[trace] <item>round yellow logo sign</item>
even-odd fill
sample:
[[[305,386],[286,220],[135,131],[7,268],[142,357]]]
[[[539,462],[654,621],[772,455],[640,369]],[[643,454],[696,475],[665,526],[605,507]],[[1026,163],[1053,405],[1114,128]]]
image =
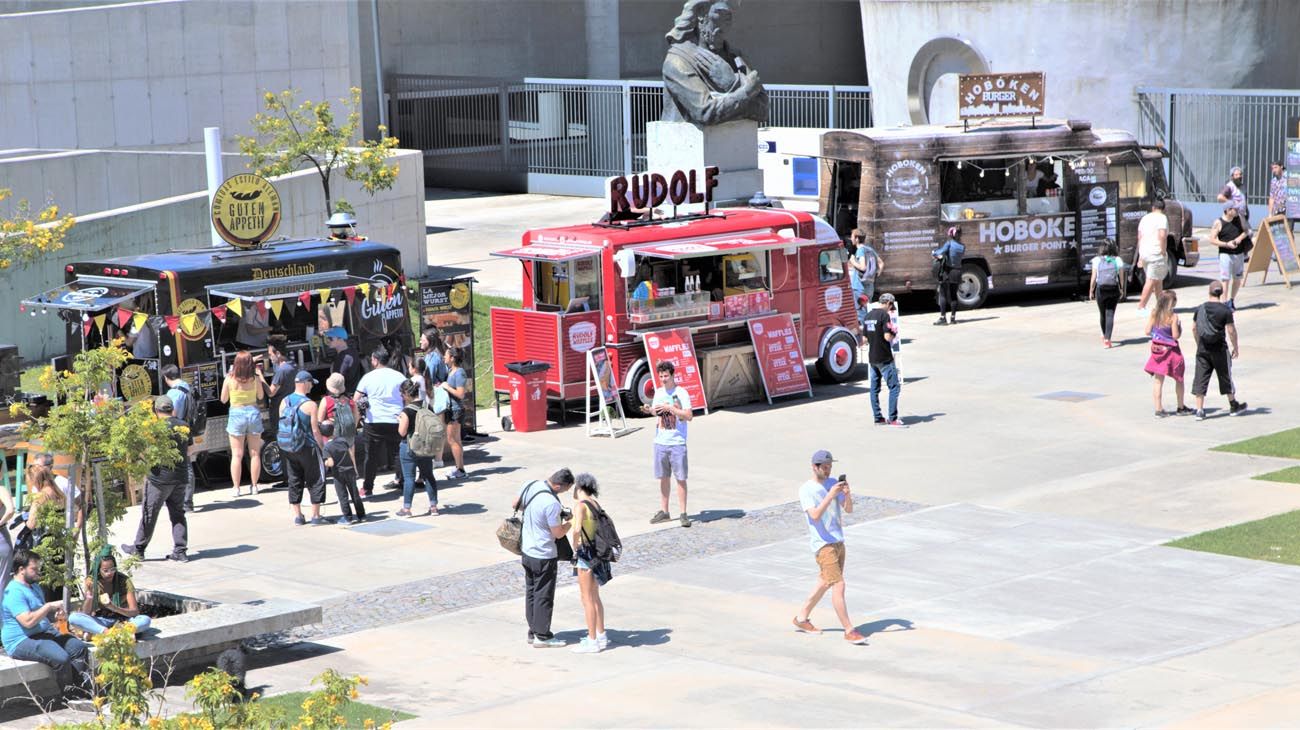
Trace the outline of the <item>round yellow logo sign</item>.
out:
[[[195,298],[188,298],[180,302],[176,310],[177,315],[182,317],[179,330],[184,338],[190,341],[196,341],[202,339],[209,331],[204,317],[185,318],[189,315],[204,312],[208,309],[203,302]]]
[[[253,174],[240,174],[227,179],[218,189],[212,200],[212,223],[219,236],[228,243],[239,248],[254,248],[269,239],[277,229],[281,218],[281,203],[277,192],[268,180]]]
[[[463,309],[469,304],[470,296],[469,286],[463,283],[458,283],[451,288],[449,299],[453,308],[458,309]]]
[[[119,377],[119,392],[127,400],[133,402],[149,396],[152,392],[152,386],[149,373],[143,366],[134,363],[128,365],[121,370]]]

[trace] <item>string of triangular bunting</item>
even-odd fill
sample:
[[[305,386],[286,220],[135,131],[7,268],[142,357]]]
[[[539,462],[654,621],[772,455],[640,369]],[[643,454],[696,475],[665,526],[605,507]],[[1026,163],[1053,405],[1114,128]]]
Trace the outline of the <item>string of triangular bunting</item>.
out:
[[[205,310],[178,315],[167,315],[162,318],[173,335],[179,330],[193,337],[211,325],[210,317],[215,316],[224,326],[228,313],[232,312],[242,318],[246,306],[253,304],[261,315],[270,313],[278,320],[292,315],[299,305],[310,312],[314,293],[320,305],[329,302],[335,291],[340,291],[351,307],[358,293],[364,298],[370,296],[373,289],[377,303],[381,302],[395,295],[399,286],[405,285],[405,280],[385,285],[374,285],[366,283],[333,288],[321,288],[270,300],[254,300],[230,299],[224,304]],[[88,336],[92,327],[106,335],[105,326],[111,321],[122,331],[130,321],[132,330],[138,330],[145,325],[149,317],[147,313],[128,309],[124,307],[116,307],[110,320],[107,312],[95,315],[82,314],[83,336]],[[417,285],[411,284],[412,290]]]

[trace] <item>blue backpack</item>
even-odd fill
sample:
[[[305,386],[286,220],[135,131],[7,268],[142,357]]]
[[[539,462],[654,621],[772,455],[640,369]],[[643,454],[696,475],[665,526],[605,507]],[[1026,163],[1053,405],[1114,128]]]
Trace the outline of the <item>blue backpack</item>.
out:
[[[295,393],[285,398],[289,406],[280,417],[277,438],[277,444],[282,452],[295,454],[304,452],[312,448],[314,441],[310,425],[304,425],[301,416],[301,405],[309,400],[305,397]]]

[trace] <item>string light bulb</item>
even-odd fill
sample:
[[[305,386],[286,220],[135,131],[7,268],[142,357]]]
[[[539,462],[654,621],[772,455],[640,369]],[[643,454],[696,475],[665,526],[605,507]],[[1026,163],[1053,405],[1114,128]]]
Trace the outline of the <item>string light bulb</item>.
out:
[[[1111,163],[1111,158],[1108,154],[1105,158],[1106,165],[1110,165]]]
[[[963,167],[963,161],[959,160],[958,159],[956,167],[960,171]]]
[[[985,176],[985,170],[981,169],[979,173],[979,177],[982,178],[986,177]]]

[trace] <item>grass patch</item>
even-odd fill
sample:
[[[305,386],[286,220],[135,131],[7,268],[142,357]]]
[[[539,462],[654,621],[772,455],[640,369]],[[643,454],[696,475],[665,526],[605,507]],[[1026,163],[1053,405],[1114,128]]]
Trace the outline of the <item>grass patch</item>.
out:
[[[23,393],[53,395],[43,388],[39,382],[41,374],[46,365],[42,364],[28,368],[22,371],[20,377],[20,389]]]
[[[373,720],[376,727],[390,721],[395,723],[414,718],[414,715],[357,701],[352,701],[344,706],[341,713],[346,720],[346,728],[364,728],[367,720]],[[257,703],[273,708],[287,718],[297,718],[302,712],[301,705],[304,699],[309,696],[310,692],[300,691],[258,698]]]
[[[1285,458],[1300,459],[1300,427],[1234,443],[1217,446],[1213,450],[1235,453]]]
[[[473,298],[473,314],[475,369],[475,388],[476,404],[479,409],[491,407],[493,403],[493,355],[489,313],[490,307],[510,307],[517,308],[521,306],[521,300],[508,297],[496,296],[474,293]]]
[[[1300,484],[1300,466],[1293,466],[1277,471],[1255,476],[1252,479],[1294,484]]]
[[[1300,565],[1300,509],[1262,519],[1205,532],[1169,542],[1167,546],[1295,565]]]

